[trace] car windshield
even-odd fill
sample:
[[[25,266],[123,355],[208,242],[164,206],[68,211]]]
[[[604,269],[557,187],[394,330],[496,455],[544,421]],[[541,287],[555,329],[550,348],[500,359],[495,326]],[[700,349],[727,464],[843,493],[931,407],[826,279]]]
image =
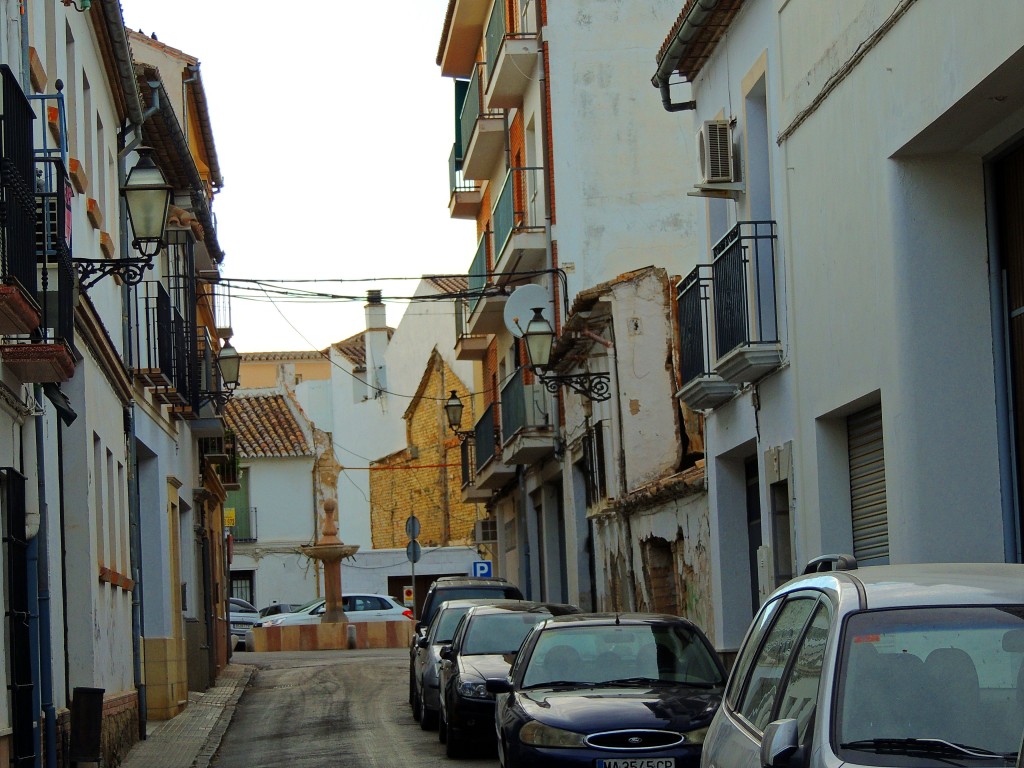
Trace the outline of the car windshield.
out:
[[[292,613],[299,613],[308,612],[316,606],[324,602],[323,598],[316,598],[298,607],[292,609]]]
[[[724,679],[709,649],[703,640],[683,625],[609,625],[562,626],[545,629],[538,638],[522,676],[522,687],[528,688],[554,684],[565,685],[575,683],[593,685],[615,682],[621,684],[683,684],[710,688],[724,685]]]
[[[1017,756],[1024,720],[1024,606],[1006,607],[963,606],[866,611],[851,615],[846,622],[838,680],[835,741],[840,757],[859,764],[920,765],[922,748],[938,742],[966,746],[980,755],[985,751],[1009,758]],[[932,752],[930,764],[949,764],[950,755]],[[969,758],[961,754],[954,759],[958,764]],[[992,755],[977,758],[992,764]]]
[[[550,618],[550,614],[543,612],[517,612],[484,613],[473,616],[465,635],[460,652],[464,655],[499,654],[511,654],[516,653],[531,628],[540,621]]]
[[[436,618],[430,642],[436,644],[447,643],[451,641],[455,630],[460,620],[465,614],[469,610],[469,606],[444,609]]]

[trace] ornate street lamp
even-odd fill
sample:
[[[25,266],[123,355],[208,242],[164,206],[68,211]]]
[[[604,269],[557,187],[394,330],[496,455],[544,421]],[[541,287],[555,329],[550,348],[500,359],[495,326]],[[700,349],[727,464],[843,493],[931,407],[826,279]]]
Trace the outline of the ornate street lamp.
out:
[[[464,441],[468,438],[474,435],[474,431],[461,431],[459,428],[461,423],[464,405],[458,396],[456,390],[451,390],[450,398],[445,403],[444,408],[450,429],[459,437],[460,441]]]
[[[555,374],[547,371],[550,363],[550,356],[555,334],[551,324],[542,316],[542,307],[532,307],[533,315],[523,332],[531,369],[549,393],[556,393],[559,387],[564,385],[573,391],[593,401],[604,401],[610,399],[610,377],[608,373]]]
[[[224,345],[221,349],[217,361],[217,366],[224,389],[213,390],[199,393],[199,406],[212,401],[222,408],[231,398],[234,391],[239,384],[241,359],[239,354],[229,341],[225,341]]]
[[[128,285],[136,285],[141,282],[146,270],[152,268],[152,258],[165,246],[164,231],[173,190],[160,170],[153,161],[151,148],[141,146],[136,150],[139,155],[139,160],[129,173],[121,190],[133,235],[132,246],[141,256],[113,259],[74,258],[74,262],[78,269],[80,286],[84,289],[89,288],[105,276],[116,275]]]

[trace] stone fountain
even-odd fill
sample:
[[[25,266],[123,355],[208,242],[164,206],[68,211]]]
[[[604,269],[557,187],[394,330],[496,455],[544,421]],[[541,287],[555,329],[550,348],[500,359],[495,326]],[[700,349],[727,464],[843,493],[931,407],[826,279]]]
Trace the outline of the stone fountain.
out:
[[[343,610],[341,580],[341,560],[354,555],[359,550],[359,545],[348,545],[341,542],[337,535],[337,526],[335,520],[337,512],[337,502],[331,498],[323,502],[324,513],[320,536],[315,544],[302,546],[301,550],[306,556],[323,564],[325,591],[325,612],[321,619],[321,623],[341,623],[349,621]]]

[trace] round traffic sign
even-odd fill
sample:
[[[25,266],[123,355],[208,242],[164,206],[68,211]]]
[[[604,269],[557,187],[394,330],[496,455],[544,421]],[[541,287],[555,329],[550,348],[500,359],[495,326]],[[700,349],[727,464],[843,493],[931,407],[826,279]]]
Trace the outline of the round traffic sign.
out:
[[[417,540],[411,540],[406,548],[407,559],[413,563],[419,562],[422,554],[422,548]]]
[[[415,515],[412,515],[407,518],[405,525],[405,531],[408,538],[413,540],[417,539],[420,532],[420,523],[418,519]]]

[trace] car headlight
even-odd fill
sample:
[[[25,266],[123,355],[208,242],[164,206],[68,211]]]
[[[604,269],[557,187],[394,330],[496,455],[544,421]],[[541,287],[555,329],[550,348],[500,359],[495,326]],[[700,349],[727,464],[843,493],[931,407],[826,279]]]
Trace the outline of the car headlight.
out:
[[[466,698],[485,699],[493,699],[494,695],[486,690],[486,685],[484,681],[465,680],[461,680],[458,686],[458,694]]]
[[[276,626],[280,625],[284,623],[284,618],[278,618],[276,619],[272,619],[268,621],[262,623],[262,626]]]
[[[532,746],[554,748],[571,748],[584,746],[584,734],[577,733],[548,726],[538,721],[531,721],[522,727],[519,733],[519,739],[522,743]]]
[[[683,733],[687,743],[702,744],[709,730],[709,726],[691,731],[687,731]]]

